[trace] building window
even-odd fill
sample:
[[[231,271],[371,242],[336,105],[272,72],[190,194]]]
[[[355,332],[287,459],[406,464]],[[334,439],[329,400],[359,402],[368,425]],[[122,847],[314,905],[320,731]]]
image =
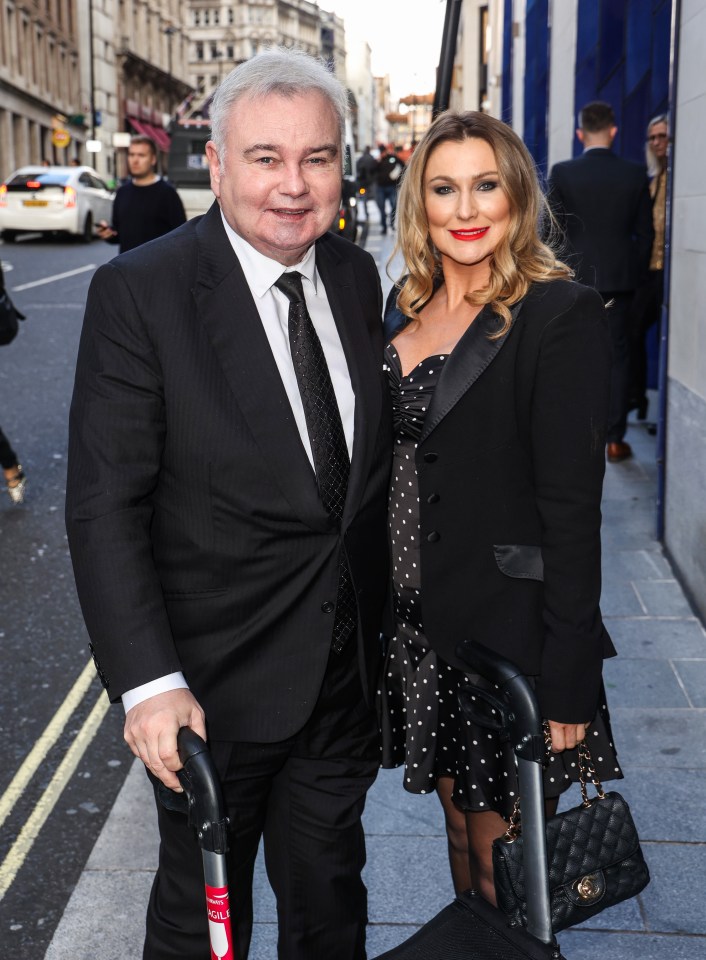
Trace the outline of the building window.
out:
[[[215,43],[211,43],[210,48],[210,55],[211,59],[217,59],[220,55],[217,44]]]
[[[226,47],[227,53],[227,59],[231,62],[234,58],[234,45],[230,44]]]
[[[197,42],[195,46],[196,52],[196,60],[204,60],[204,46],[202,42]]]
[[[234,23],[234,11],[232,7],[229,7],[227,11],[227,20],[229,25],[233,25]]]
[[[193,13],[193,21],[194,25],[199,26],[201,21],[200,11],[198,10],[194,10]]]
[[[220,21],[219,15],[219,11],[217,9],[213,11],[213,24],[218,25]]]
[[[203,13],[203,21],[204,25],[209,25],[210,23],[210,11],[208,10],[204,10]]]

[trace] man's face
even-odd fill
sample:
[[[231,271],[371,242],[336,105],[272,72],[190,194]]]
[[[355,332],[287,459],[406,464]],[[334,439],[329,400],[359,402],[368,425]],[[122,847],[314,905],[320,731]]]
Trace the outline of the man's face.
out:
[[[312,243],[329,229],[338,209],[342,180],[339,127],[333,107],[321,93],[312,90],[287,99],[276,93],[263,98],[243,97],[234,104],[229,117],[225,157],[222,166],[213,141],[208,142],[206,149],[211,175],[211,185],[229,225],[244,239],[264,255],[285,265],[298,263]]]
[[[134,143],[129,146],[127,155],[129,172],[131,177],[138,180],[146,177],[152,174],[156,158],[148,144],[142,143]]]

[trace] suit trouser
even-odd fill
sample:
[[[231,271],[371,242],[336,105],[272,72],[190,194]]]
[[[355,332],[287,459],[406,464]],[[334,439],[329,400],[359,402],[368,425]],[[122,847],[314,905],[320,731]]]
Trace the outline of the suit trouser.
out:
[[[601,293],[605,303],[612,302],[608,310],[608,317],[612,346],[612,354],[609,411],[606,439],[608,443],[622,441],[626,432],[629,401],[630,357],[629,326],[629,313],[633,296],[633,292]]]
[[[231,824],[228,859],[229,892],[238,960],[246,959],[252,931],[252,878],[260,837],[264,838],[265,863],[269,880],[276,896],[279,927],[278,956],[281,960],[355,960],[365,959],[365,930],[367,922],[367,892],[360,875],[366,859],[361,819],[366,793],[376,776],[380,760],[376,715],[362,700],[355,645],[351,641],[340,655],[332,654],[317,705],[302,731],[286,741],[268,744],[212,741],[209,746],[220,777]],[[159,801],[160,857],[148,910],[144,960],[208,960],[209,950],[201,855],[194,833],[183,814],[167,810]]]

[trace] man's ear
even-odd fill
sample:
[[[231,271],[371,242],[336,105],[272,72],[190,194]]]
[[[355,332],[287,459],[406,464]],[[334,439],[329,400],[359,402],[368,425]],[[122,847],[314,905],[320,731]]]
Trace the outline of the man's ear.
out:
[[[576,131],[576,135],[579,141],[583,144],[584,142],[584,133],[582,129],[577,127]]]
[[[614,126],[610,128],[610,132],[611,142],[612,143],[616,136],[618,131],[618,126]]]
[[[221,168],[220,161],[214,141],[209,140],[206,145],[205,150],[210,173],[211,187],[216,198],[220,198],[220,188]]]

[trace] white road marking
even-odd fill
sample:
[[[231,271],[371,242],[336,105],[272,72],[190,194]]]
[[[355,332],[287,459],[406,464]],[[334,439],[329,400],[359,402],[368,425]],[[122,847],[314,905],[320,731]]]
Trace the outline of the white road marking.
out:
[[[88,264],[82,267],[23,284],[13,287],[11,292],[19,292],[36,287],[47,284],[92,270],[96,269],[96,264]]]

